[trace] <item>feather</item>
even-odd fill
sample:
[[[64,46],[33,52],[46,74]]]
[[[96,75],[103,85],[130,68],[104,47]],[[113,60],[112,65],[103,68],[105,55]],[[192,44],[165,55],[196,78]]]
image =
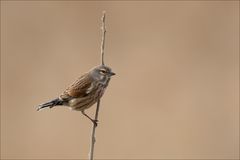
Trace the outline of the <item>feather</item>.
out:
[[[70,99],[79,97],[83,97],[87,95],[88,93],[89,95],[89,88],[91,88],[91,85],[93,81],[93,78],[88,74],[84,74],[84,75],[80,77],[71,85],[60,95],[61,100],[62,99]]]

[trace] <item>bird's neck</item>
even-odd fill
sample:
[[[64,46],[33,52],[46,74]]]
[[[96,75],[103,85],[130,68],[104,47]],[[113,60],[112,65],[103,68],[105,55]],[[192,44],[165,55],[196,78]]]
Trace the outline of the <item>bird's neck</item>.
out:
[[[101,84],[105,86],[107,86],[110,80],[110,78],[108,77],[102,77],[100,81],[98,82]]]

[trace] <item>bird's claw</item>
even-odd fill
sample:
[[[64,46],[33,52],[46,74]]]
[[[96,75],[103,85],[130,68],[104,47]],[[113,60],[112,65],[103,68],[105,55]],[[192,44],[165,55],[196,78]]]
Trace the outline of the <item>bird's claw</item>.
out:
[[[96,127],[98,124],[98,120],[92,120],[93,123]]]

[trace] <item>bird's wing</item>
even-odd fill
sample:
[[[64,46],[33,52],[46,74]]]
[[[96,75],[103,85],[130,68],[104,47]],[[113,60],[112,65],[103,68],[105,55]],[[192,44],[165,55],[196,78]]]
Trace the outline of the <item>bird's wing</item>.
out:
[[[74,83],[67,88],[60,96],[60,98],[64,100],[68,100],[73,98],[80,97],[78,98],[86,96],[89,92],[90,87],[91,89],[93,78],[87,73],[77,79]]]

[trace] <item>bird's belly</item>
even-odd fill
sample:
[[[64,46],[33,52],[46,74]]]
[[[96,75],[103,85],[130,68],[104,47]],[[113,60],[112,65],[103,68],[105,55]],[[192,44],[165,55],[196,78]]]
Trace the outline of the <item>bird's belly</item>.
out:
[[[97,99],[91,99],[87,100],[89,99],[79,98],[75,98],[77,99],[74,99],[69,102],[69,107],[70,105],[71,109],[78,111],[82,111],[89,108],[97,102]]]

